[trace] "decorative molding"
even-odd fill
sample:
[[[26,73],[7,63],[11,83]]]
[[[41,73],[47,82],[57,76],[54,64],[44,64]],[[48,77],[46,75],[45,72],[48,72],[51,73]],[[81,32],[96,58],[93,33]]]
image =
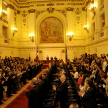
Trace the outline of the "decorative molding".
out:
[[[41,50],[39,50],[39,53],[43,53],[43,51]]]
[[[62,50],[61,53],[65,53],[65,50]]]
[[[81,13],[81,10],[78,8],[75,9],[75,14],[78,15],[82,14]]]
[[[94,0],[93,1],[89,0],[88,0],[86,1],[85,2],[85,6],[86,8],[89,4],[94,2]]]
[[[8,21],[4,19],[2,19],[3,22],[8,24]]]
[[[20,6],[20,8],[29,8],[31,6]]]
[[[21,11],[17,10],[17,14],[20,14],[20,12]]]
[[[22,2],[18,0],[14,0],[19,4],[22,4],[35,3],[47,2],[51,2],[49,3],[54,2],[65,2],[63,1],[67,2],[65,1],[70,2],[71,1],[75,3],[78,2],[80,3],[78,4],[83,3],[86,1],[84,0],[51,0],[53,1],[49,0],[41,1],[40,0],[36,1],[22,1]]]
[[[47,11],[50,13],[53,13],[54,12],[54,8],[50,7],[48,9],[47,7]]]
[[[37,6],[44,6],[44,4],[37,4]]]
[[[57,5],[64,5],[64,3],[57,3]]]
[[[64,10],[55,10],[61,13],[66,17],[66,11]]]
[[[22,14],[23,17],[26,17],[28,15],[26,14]]]
[[[46,5],[48,6],[54,6],[54,4],[53,3],[49,3],[49,4]]]
[[[6,7],[11,9],[16,10],[14,6],[10,4],[9,3]]]
[[[68,11],[73,11],[75,9],[73,8],[69,7],[65,9]]]
[[[108,37],[105,37],[101,38],[97,40],[92,41],[92,42],[85,45],[85,47],[88,46],[99,43],[104,41],[108,41]]]
[[[83,6],[82,11],[86,11],[85,6],[84,8]]]
[[[29,13],[35,13],[35,9],[30,9],[32,10],[28,10]]]
[[[0,20],[2,20],[2,17],[0,17]]]
[[[36,14],[36,18],[42,13],[46,11],[37,11]]]

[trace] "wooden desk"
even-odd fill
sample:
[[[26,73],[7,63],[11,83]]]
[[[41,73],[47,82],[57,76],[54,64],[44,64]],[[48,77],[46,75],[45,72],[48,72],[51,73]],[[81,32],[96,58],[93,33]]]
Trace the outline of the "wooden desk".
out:
[[[41,60],[44,64],[48,64],[53,62],[55,60]],[[34,59],[35,62],[38,61],[40,60]],[[57,62],[59,61],[58,59]]]

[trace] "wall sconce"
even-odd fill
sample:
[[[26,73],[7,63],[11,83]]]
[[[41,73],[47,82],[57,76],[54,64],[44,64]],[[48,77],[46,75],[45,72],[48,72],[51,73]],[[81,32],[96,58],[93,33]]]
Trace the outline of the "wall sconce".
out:
[[[96,9],[97,5],[96,4],[92,4],[89,9],[89,10],[95,14]]]
[[[84,30],[88,31],[86,32],[89,33],[88,26],[86,25],[84,25]]]
[[[4,10],[2,10],[0,14],[0,19],[2,19],[2,17],[6,16],[8,12]]]
[[[13,37],[18,30],[17,28],[13,28]]]
[[[34,34],[30,34],[29,37],[30,38],[33,43],[34,41]]]
[[[69,41],[71,41],[74,35],[74,33],[70,32],[71,33],[67,33],[66,35],[69,39]]]

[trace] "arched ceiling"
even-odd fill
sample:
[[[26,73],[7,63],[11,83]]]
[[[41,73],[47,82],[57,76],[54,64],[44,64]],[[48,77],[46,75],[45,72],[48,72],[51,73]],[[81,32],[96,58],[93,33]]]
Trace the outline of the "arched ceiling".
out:
[[[84,2],[89,0],[16,0],[20,2],[24,2],[37,1],[71,1],[80,2]],[[91,1],[92,1],[93,0],[91,0]]]

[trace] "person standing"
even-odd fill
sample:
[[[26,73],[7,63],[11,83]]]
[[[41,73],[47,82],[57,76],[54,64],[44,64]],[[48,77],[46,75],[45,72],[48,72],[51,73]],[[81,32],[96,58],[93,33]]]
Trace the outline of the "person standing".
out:
[[[49,56],[47,54],[46,60],[49,60]]]
[[[39,89],[37,85],[34,85],[34,86],[29,92],[26,88],[25,93],[28,99],[28,107],[31,108],[40,108],[39,105]]]

